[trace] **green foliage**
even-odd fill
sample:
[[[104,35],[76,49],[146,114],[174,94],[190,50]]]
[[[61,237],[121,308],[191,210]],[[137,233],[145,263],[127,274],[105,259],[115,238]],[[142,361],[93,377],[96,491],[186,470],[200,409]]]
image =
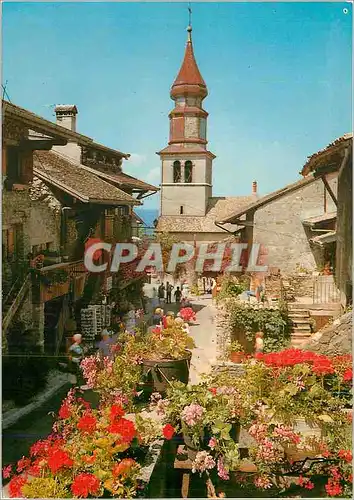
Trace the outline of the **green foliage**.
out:
[[[244,352],[244,349],[240,342],[237,341],[233,341],[228,347],[228,353],[230,353],[235,352],[240,353]]]
[[[278,351],[287,346],[290,340],[290,322],[286,308],[281,307],[278,309],[271,309],[261,308],[257,309],[250,306],[235,302],[231,304],[230,319],[230,326],[235,329],[240,329],[245,333],[248,340],[254,342],[256,332],[261,331],[264,333],[264,352]]]
[[[217,296],[217,303],[227,298],[234,298],[238,296],[248,289],[248,283],[243,279],[238,279],[225,275],[222,281],[221,289]]]

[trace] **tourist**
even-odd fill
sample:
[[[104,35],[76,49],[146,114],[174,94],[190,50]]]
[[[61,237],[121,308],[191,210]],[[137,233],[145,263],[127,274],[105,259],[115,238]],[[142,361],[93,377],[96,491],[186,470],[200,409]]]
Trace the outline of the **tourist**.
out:
[[[174,322],[174,316],[175,316],[174,312],[170,311],[169,311],[163,319],[163,324],[164,328],[168,328],[172,326]]]
[[[160,302],[164,301],[165,297],[165,287],[163,283],[162,282],[158,288],[158,297]]]
[[[175,292],[174,293],[175,301],[178,305],[180,303],[181,299],[182,292],[181,291],[179,287],[177,287]]]
[[[73,337],[73,343],[69,349],[69,358],[71,365],[72,371],[76,377],[75,383],[79,385],[83,383],[83,378],[81,369],[80,364],[84,357],[84,350],[82,344],[82,334],[75,334]],[[84,385],[82,388],[86,388]]]
[[[114,358],[113,357],[112,346],[114,344],[114,340],[111,337],[108,330],[104,329],[101,334],[101,340],[98,344],[99,354],[103,357],[107,357],[110,359]]]
[[[152,308],[153,310],[156,309],[159,303],[158,293],[155,287],[153,287],[152,292]]]
[[[255,335],[255,352],[256,354],[261,353],[263,353],[264,344],[263,337],[264,336],[263,332],[257,332]]]
[[[182,286],[182,296],[185,300],[186,299],[189,297],[189,286],[187,282],[184,282]]]
[[[167,282],[166,289],[166,303],[169,304],[171,303],[172,289],[173,291],[174,286]]]

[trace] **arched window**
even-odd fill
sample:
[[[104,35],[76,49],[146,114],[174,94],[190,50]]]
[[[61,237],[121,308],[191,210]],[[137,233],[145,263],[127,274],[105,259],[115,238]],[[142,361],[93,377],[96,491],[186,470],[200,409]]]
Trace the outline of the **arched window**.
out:
[[[185,162],[184,171],[185,169],[185,175],[184,173],[185,179],[185,183],[191,183],[192,181],[192,172],[193,166],[191,161],[189,160]]]
[[[173,182],[176,183],[180,183],[181,181],[181,165],[180,161],[176,160],[173,164]]]

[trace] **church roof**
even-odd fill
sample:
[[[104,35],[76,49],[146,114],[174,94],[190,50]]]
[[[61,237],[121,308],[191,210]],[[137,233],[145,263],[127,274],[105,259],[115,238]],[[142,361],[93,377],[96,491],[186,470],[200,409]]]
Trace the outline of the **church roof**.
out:
[[[207,93],[207,89],[206,84],[199,70],[194,54],[191,36],[192,27],[187,28],[188,34],[188,40],[186,46],[184,58],[181,68],[171,88],[171,97],[192,93],[194,95],[198,94],[202,97],[206,97]]]
[[[180,216],[160,216],[158,220],[157,229],[158,232],[169,232],[188,233],[192,232],[197,233],[224,233],[224,230],[215,225],[215,221],[229,216],[236,210],[246,206],[256,199],[256,195],[251,195],[247,196],[227,197],[210,197],[206,216],[190,216],[186,215]]]

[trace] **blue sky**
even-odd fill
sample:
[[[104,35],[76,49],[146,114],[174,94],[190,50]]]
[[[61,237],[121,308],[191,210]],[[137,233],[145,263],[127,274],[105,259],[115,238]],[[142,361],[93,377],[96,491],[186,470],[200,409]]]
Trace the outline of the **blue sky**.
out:
[[[351,130],[351,48],[352,5],[347,3],[194,3],[193,8],[193,40],[196,59],[210,92],[203,106],[209,112],[208,129],[209,149],[217,155],[213,174],[213,196],[250,194],[252,180],[257,180],[260,194],[265,194],[297,179],[307,156],[320,149],[337,137]],[[187,3],[8,3],[3,3],[3,79],[12,102],[54,121],[53,104],[76,104],[79,110],[78,123],[79,131],[106,145],[133,154],[124,167],[127,172],[156,184],[160,181],[160,161],[155,152],[168,145],[168,113],[174,107],[168,93],[183,58],[188,20]],[[158,197],[152,197],[146,201],[146,208],[158,207]]]

